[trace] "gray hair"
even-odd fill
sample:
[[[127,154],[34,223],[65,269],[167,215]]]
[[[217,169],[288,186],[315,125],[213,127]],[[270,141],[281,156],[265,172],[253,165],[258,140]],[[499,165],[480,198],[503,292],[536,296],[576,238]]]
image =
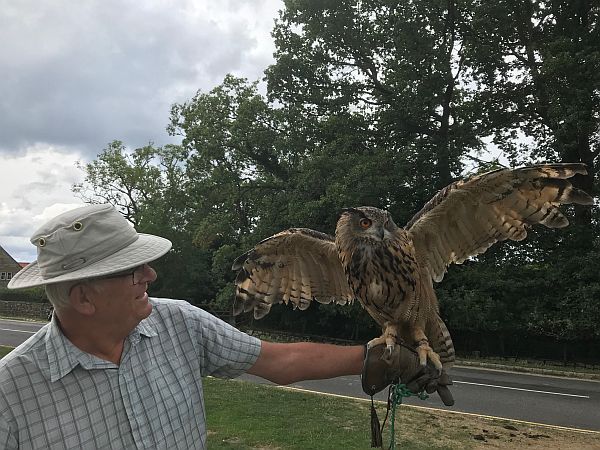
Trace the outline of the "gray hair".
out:
[[[48,299],[54,308],[57,310],[66,309],[69,305],[69,295],[71,290],[76,284],[80,283],[80,279],[76,281],[68,281],[56,283],[49,284],[45,285],[45,289]]]
[[[86,279],[54,283],[45,285],[45,289],[48,299],[54,308],[57,310],[65,309],[69,307],[69,298],[71,290],[73,287],[79,284],[84,284],[90,286],[94,291],[98,292],[102,291],[102,286],[97,281],[99,280],[91,278],[92,279]]]

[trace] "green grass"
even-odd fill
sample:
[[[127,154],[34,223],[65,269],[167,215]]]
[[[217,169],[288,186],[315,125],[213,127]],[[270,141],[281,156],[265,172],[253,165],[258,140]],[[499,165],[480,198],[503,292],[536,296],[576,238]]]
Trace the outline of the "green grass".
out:
[[[204,382],[209,435],[208,440],[208,447],[214,449],[291,449],[303,450],[360,449],[370,448],[370,404],[365,402],[307,393],[295,392],[270,386],[260,385],[241,381],[207,378]],[[432,439],[413,436],[402,440],[402,449],[435,449],[448,448]],[[469,437],[465,430],[452,430],[453,440],[466,441]],[[411,422],[415,415],[427,417],[425,414],[412,410],[408,412]],[[435,417],[428,417],[428,427],[435,426]],[[381,420],[386,415],[382,406],[378,412]],[[386,434],[386,443],[390,442]]]
[[[371,440],[370,429],[370,402],[296,391],[234,380],[207,378],[204,381],[208,431],[208,448],[215,449],[242,450],[258,449],[265,450],[285,449],[296,450],[369,449]],[[508,449],[529,447],[577,449],[596,448],[598,435],[573,432],[500,419],[483,418],[424,408],[401,406],[396,411],[396,448],[415,450],[436,449],[477,449],[489,446]],[[384,434],[384,447],[388,448],[390,442],[389,421]],[[384,404],[378,403],[377,407],[379,418],[383,419],[385,412]]]
[[[7,355],[9,352],[13,350],[13,347],[4,346],[0,345],[0,359]]]

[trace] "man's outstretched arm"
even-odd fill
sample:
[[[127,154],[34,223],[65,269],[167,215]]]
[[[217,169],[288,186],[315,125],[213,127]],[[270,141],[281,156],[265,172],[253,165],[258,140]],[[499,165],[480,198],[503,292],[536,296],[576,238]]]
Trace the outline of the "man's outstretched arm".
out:
[[[303,380],[332,378],[345,375],[362,375],[363,391],[371,396],[394,382],[402,382],[414,393],[425,391],[429,393],[437,391],[445,405],[450,406],[454,404],[454,398],[447,387],[453,383],[444,369],[440,372],[431,363],[426,366],[419,365],[419,359],[415,350],[405,345],[397,345],[389,362],[382,360],[381,355],[385,347],[382,344],[371,349],[365,362],[365,346],[344,346],[304,342],[300,343],[274,343],[261,341],[261,352],[256,362],[247,372],[278,384],[288,384]]]
[[[259,376],[275,383],[284,385],[303,380],[332,378],[345,375],[359,375],[362,369],[364,357],[364,346],[345,346],[307,342],[293,343],[275,343],[262,341],[260,354],[255,364],[247,372]]]

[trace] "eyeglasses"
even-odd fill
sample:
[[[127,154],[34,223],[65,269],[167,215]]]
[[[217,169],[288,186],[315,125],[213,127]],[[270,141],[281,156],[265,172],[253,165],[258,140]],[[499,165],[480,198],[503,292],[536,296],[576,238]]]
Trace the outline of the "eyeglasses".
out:
[[[136,285],[141,283],[146,273],[146,268],[147,264],[142,264],[142,265],[120,272],[104,276],[98,277],[97,276],[96,280],[119,278],[128,276],[132,276],[132,284]]]

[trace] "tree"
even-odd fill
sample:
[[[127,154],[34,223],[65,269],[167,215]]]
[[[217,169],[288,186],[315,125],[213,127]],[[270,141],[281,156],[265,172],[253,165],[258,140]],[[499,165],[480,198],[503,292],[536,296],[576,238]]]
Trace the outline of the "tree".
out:
[[[281,189],[288,177],[288,167],[284,153],[277,144],[280,139],[276,119],[256,89],[256,83],[249,83],[245,80],[228,75],[222,84],[206,94],[199,92],[190,102],[173,105],[169,128],[170,134],[183,136],[182,146],[187,150],[186,168],[190,184],[190,196],[197,213],[203,211],[207,220],[201,220],[197,225],[198,238],[204,246],[228,244],[251,232],[258,214],[254,202],[257,197],[263,197]]]
[[[210,277],[210,262],[207,254],[190,245],[192,239],[189,230],[190,217],[188,207],[190,203],[186,186],[189,185],[184,163],[186,153],[181,147],[170,145],[160,148],[149,145],[129,152],[121,141],[114,141],[98,155],[97,159],[85,165],[79,164],[80,169],[84,171],[86,175],[83,183],[74,185],[72,190],[85,201],[91,203],[110,203],[117,207],[139,232],[156,234],[171,240],[174,248],[165,256],[154,263],[155,267],[161,276],[152,288],[153,295],[167,295],[191,299],[198,303],[208,302],[215,296],[215,288]]]
[[[468,54],[468,63],[473,69],[478,86],[478,96],[489,109],[500,109],[505,111],[501,120],[498,115],[490,126],[496,132],[496,142],[503,146],[513,163],[522,164],[531,160],[546,161],[583,162],[588,165],[589,175],[575,179],[576,185],[591,193],[595,192],[594,180],[598,172],[598,156],[600,152],[600,5],[586,0],[564,1],[501,0],[497,2],[480,2],[475,9],[470,32],[471,39],[476,43]],[[577,232],[588,231],[593,215],[589,207],[576,207],[576,222],[584,227]],[[592,236],[586,233],[585,245],[589,245]]]
[[[287,1],[273,32],[277,49],[275,64],[266,70],[270,99],[286,105],[301,105],[305,112],[322,120],[341,114],[353,113],[362,116],[369,125],[363,137],[363,147],[386,149],[389,162],[401,157],[415,177],[411,184],[416,190],[427,184],[438,189],[450,183],[462,170],[461,156],[482,147],[477,134],[477,106],[470,101],[471,95],[465,85],[467,74],[464,69],[463,49],[466,40],[461,31],[470,13],[465,4],[452,1],[412,1],[404,2],[356,1],[326,2],[302,0]],[[432,194],[432,189],[424,193],[423,200]]]
[[[121,209],[127,219],[137,226],[141,218],[141,204],[158,195],[161,186],[160,182],[162,175],[160,169],[151,163],[157,152],[151,145],[138,149],[131,154],[127,153],[124,144],[120,141],[113,141],[98,155],[98,159],[84,165],[78,162],[78,167],[86,173],[84,182],[73,186],[73,192],[86,202],[93,203],[105,202],[110,203]]]

